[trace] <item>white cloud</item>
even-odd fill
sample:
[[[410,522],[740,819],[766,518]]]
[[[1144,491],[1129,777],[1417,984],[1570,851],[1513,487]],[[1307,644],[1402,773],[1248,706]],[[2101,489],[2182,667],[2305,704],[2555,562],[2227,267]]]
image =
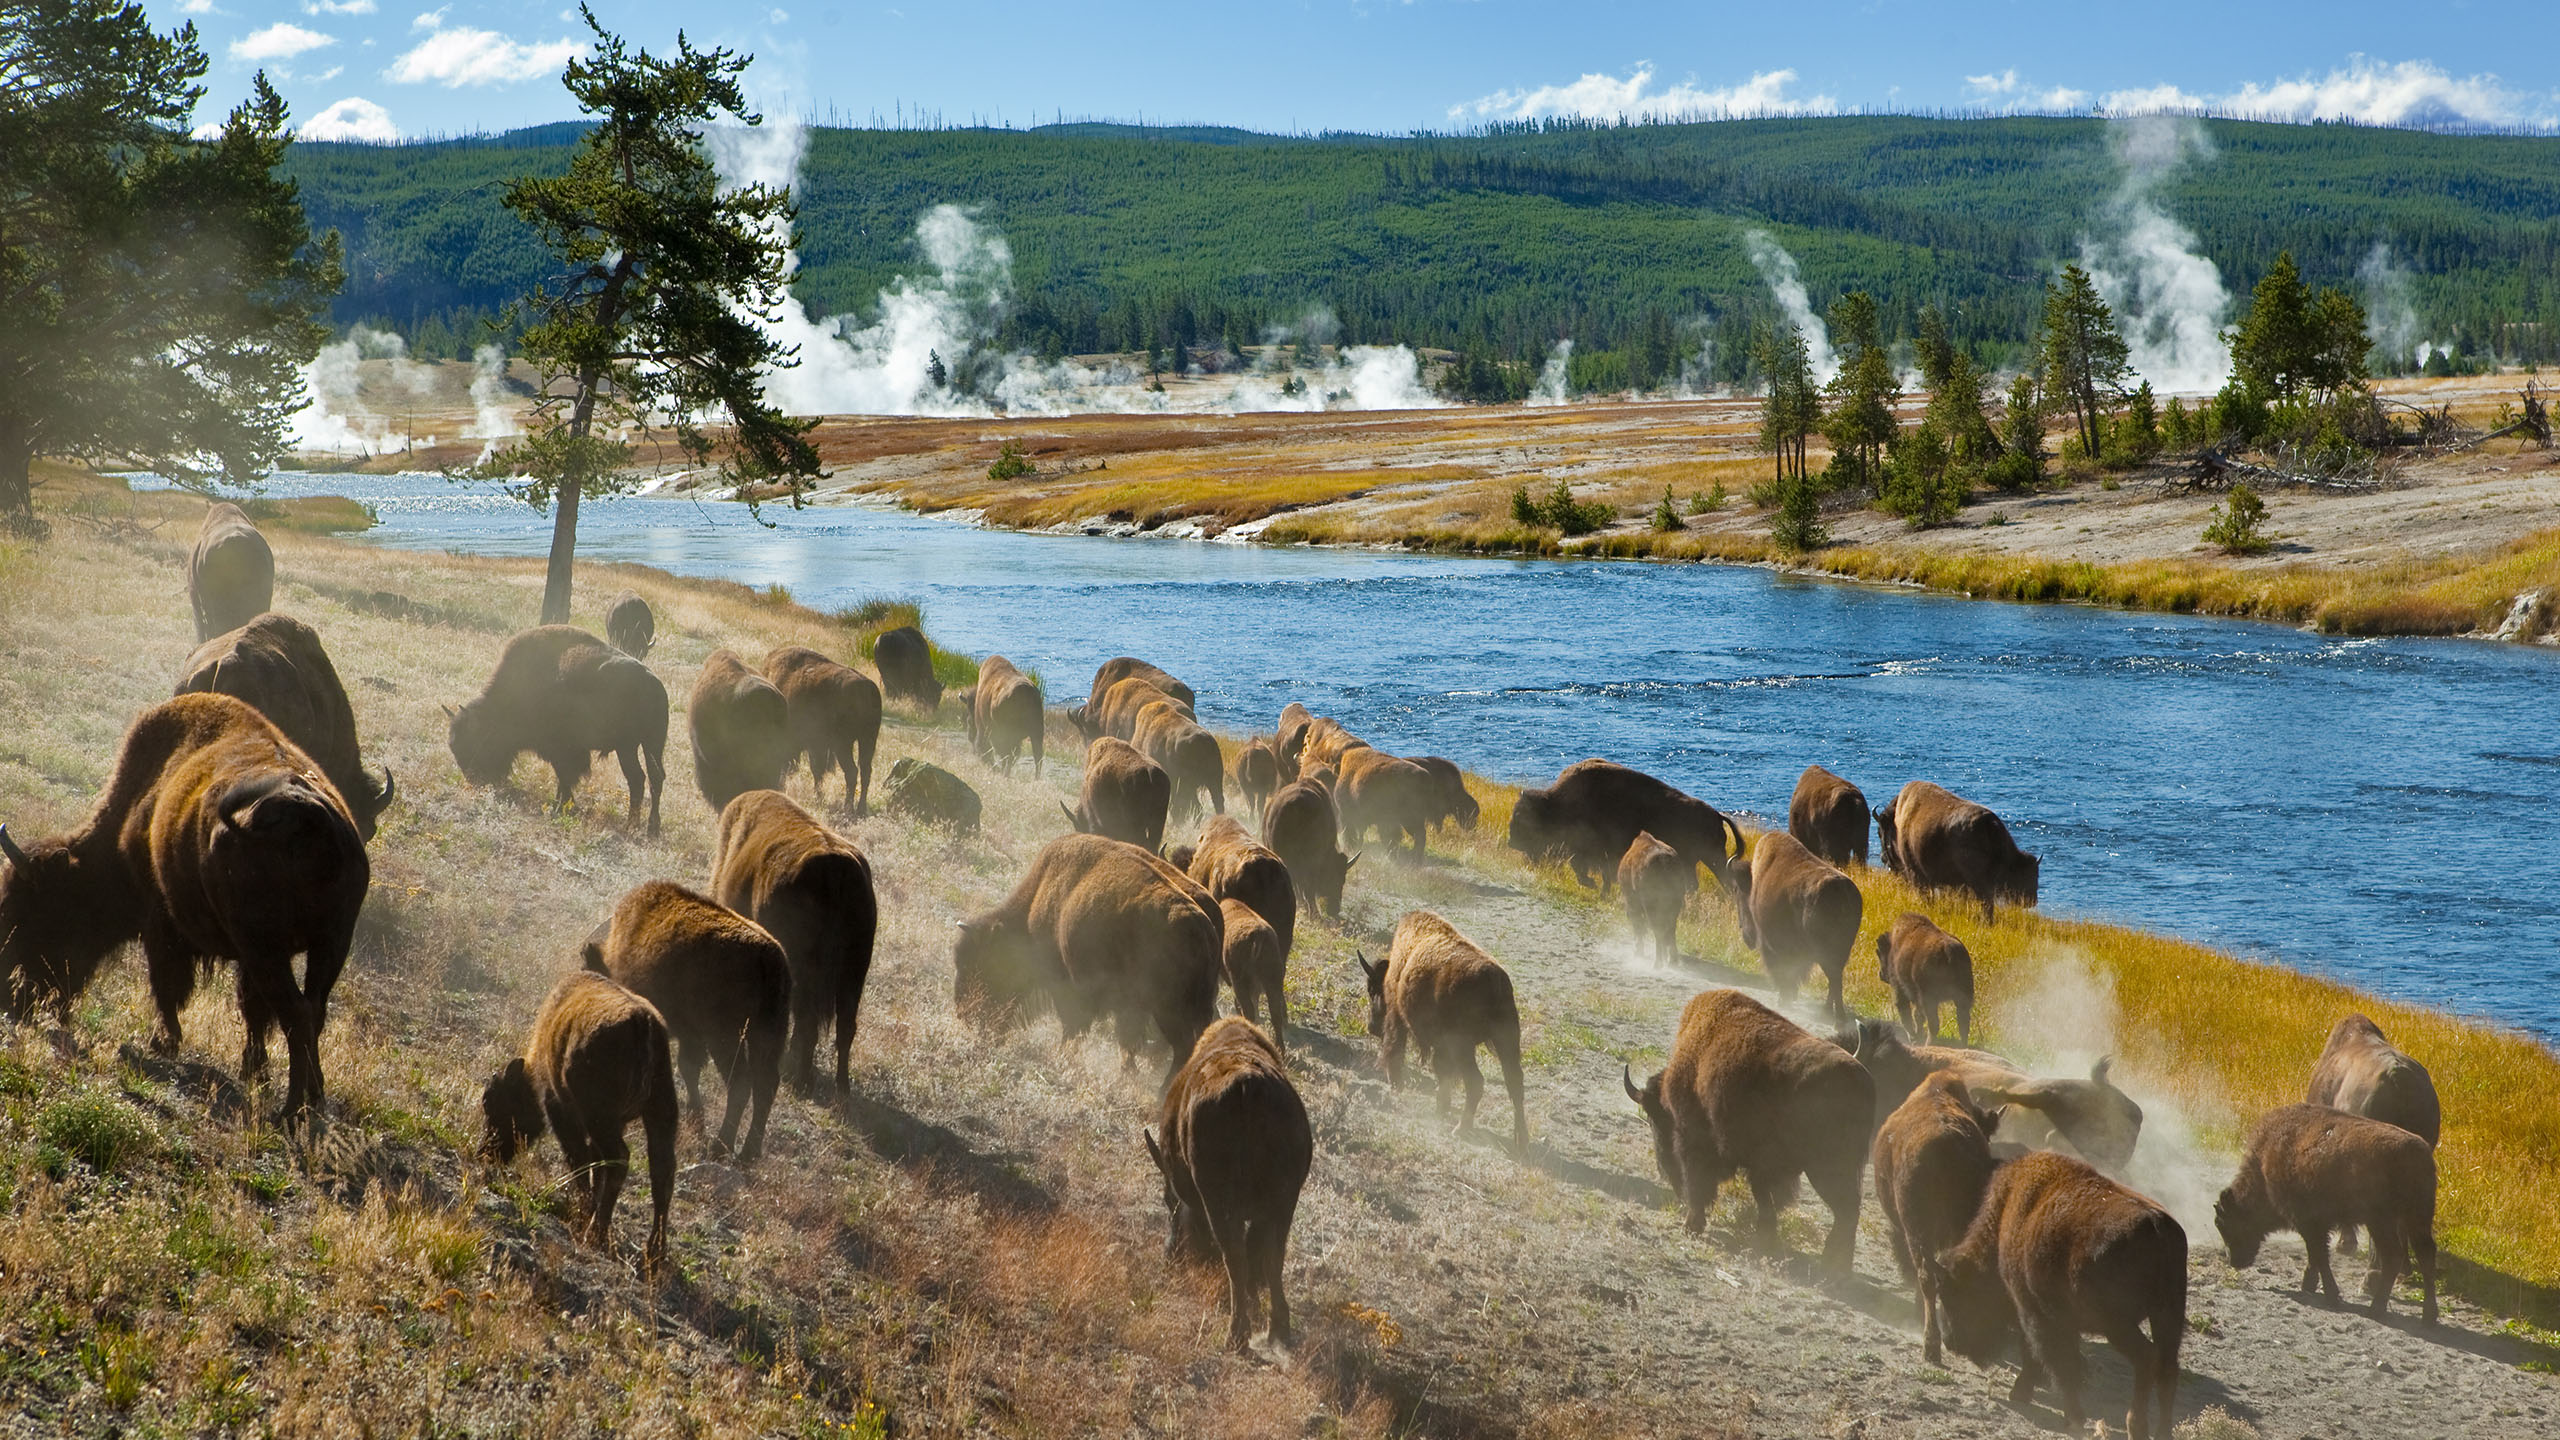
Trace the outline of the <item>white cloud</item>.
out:
[[[1965,84],[1973,99],[2000,113],[2027,113],[2048,114],[2086,111],[2092,98],[2090,92],[2065,86],[2057,86],[2039,90],[2021,78],[2014,66],[1997,73],[1965,76]]]
[[[412,30],[439,30],[451,6],[447,5],[431,11],[423,12],[415,16],[412,23]]]
[[[294,24],[278,22],[230,44],[229,53],[233,59],[255,62],[285,59],[337,43],[334,36],[305,29]]]
[[[1830,114],[1838,110],[1836,98],[1826,94],[1800,98],[1785,93],[1800,78],[1793,68],[1756,73],[1747,81],[1725,88],[1703,88],[1686,81],[1654,90],[1655,68],[1645,61],[1622,78],[1600,73],[1585,74],[1570,84],[1540,86],[1529,90],[1502,90],[1448,109],[1450,118],[1523,119],[1569,116],[1604,119],[1663,119],[1771,115]]]
[[[2112,92],[2099,101],[2100,108],[2112,114],[2207,112],[2298,123],[2324,119],[2429,129],[2560,129],[2560,114],[2551,95],[2511,90],[2492,73],[2457,78],[2430,61],[2414,60],[2385,64],[2359,54],[2324,76],[2305,76],[2262,84],[2254,81],[2222,94],[2194,94],[2171,83]]]
[[[1986,97],[2012,93],[2018,86],[2019,80],[2016,68],[2012,67],[1997,74],[1988,74],[1965,77],[1966,85],[1980,96]]]
[[[302,8],[307,14],[370,15],[376,12],[376,0],[302,0]]]
[[[383,143],[397,141],[399,134],[386,108],[363,97],[348,97],[335,102],[304,123],[298,131],[300,139],[319,141],[357,141]]]
[[[344,71],[344,65],[330,67],[318,74],[306,77],[311,84],[324,83],[335,78]]]
[[[212,14],[217,12],[212,0],[181,0],[177,8],[183,13],[194,15]]]
[[[556,75],[569,59],[587,54],[586,43],[567,39],[523,44],[499,33],[466,26],[436,30],[426,40],[397,57],[385,75],[397,83],[435,83],[451,88],[512,83]],[[442,11],[432,13],[440,23]]]
[[[789,11],[779,8],[771,8],[768,13],[768,21],[773,24],[780,25],[788,22],[790,18]]]

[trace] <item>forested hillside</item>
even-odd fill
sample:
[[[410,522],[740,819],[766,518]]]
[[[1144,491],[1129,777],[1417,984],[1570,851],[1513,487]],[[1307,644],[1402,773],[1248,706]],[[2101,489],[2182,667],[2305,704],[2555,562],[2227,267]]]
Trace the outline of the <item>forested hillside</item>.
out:
[[[1221,130],[1075,125],[1024,131],[815,131],[801,176],[804,299],[815,313],[870,312],[892,278],[924,268],[913,237],[919,214],[937,203],[965,205],[1011,245],[1015,289],[1001,341],[1052,355],[1252,341],[1323,306],[1349,341],[1407,342],[1535,362],[1561,337],[1576,341],[1581,379],[1644,385],[1669,377],[1704,329],[1722,371],[1741,364],[1752,327],[1773,309],[1742,237],[1762,228],[1797,257],[1815,306],[1851,287],[1878,295],[1889,335],[1906,335],[1921,305],[1940,304],[1976,352],[1997,361],[2029,331],[2043,280],[2091,234],[2110,234],[2125,174],[2097,120],[1843,117],[1641,126],[1529,125],[1469,136],[1288,138]],[[2189,229],[2237,296],[2287,247],[2313,282],[2372,291],[2357,273],[2382,243],[2399,268],[2422,336],[2520,360],[2560,356],[2560,141],[2210,121],[2211,153],[2168,170],[2149,191],[2162,211]],[[497,200],[508,176],[565,165],[572,128],[554,125],[490,139],[395,147],[305,143],[291,157],[315,222],[346,233],[350,278],[337,318],[392,323],[434,352],[545,272],[544,260]]]

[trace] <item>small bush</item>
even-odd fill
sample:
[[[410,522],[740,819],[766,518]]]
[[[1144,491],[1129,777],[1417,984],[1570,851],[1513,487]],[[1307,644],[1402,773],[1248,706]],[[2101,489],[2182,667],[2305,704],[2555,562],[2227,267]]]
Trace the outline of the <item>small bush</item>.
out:
[[[1512,518],[1519,524],[1554,529],[1567,536],[1585,535],[1600,529],[1615,518],[1615,508],[1603,502],[1579,502],[1574,499],[1567,482],[1560,480],[1544,499],[1533,498],[1525,485],[1515,489],[1511,501]]]
[[[1829,533],[1821,521],[1817,482],[1809,478],[1797,478],[1782,483],[1777,498],[1778,513],[1772,524],[1772,539],[1782,551],[1798,555],[1818,549],[1829,543]]]
[[[1679,511],[1675,506],[1670,489],[1666,486],[1662,498],[1652,514],[1650,525],[1652,530],[1658,533],[1677,532],[1686,528]]]
[[[2266,507],[2253,488],[2244,483],[2235,483],[2224,502],[2215,506],[2202,533],[2203,540],[2233,555],[2264,554],[2272,548],[2272,540],[2261,529],[2267,515]]]
[[[1696,515],[1722,511],[1728,500],[1728,492],[1722,481],[1718,479],[1704,495],[1693,495],[1688,506],[1689,514]]]
[[[101,1094],[84,1094],[49,1106],[41,1113],[37,1128],[40,1143],[51,1156],[59,1156],[64,1162],[76,1161],[101,1174],[113,1173],[129,1160],[147,1153],[152,1144],[152,1133],[132,1108],[119,1100]],[[68,1165],[47,1164],[57,1179]]]
[[[1026,455],[1020,442],[1015,439],[1002,442],[997,459],[990,465],[987,474],[991,480],[1006,481],[1035,473],[1035,467]]]

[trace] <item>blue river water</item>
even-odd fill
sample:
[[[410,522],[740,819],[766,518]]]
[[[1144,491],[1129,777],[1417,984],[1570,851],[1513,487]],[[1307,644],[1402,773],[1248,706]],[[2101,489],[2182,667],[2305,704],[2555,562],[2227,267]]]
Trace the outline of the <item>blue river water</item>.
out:
[[[2551,721],[2560,655],[2485,641],[2329,639],[2274,626],[2078,607],[1991,603],[1722,566],[1498,561],[1164,540],[1023,535],[870,507],[767,508],[768,530],[733,504],[621,497],[582,510],[581,557],[642,562],[684,574],[782,586],[821,610],[884,594],[918,599],[938,642],[974,653],[1001,652],[1043,676],[1053,703],[1074,698],[1103,658],[1136,653],[1180,674],[1199,690],[1203,722],[1234,732],[1269,730],[1281,705],[1296,699],[1396,753],[1438,753],[1501,780],[1543,782],[1571,760],[1602,755],[1661,775],[1719,806],[1781,821],[1797,774],[1819,761],[1884,801],[1906,780],[1927,777],[1995,808],[2041,858],[2045,908],[2166,931],[2560,1040],[2560,737]],[[506,496],[425,476],[285,475],[269,493],[348,493],[379,508],[371,543],[477,554],[544,554],[550,521]]]

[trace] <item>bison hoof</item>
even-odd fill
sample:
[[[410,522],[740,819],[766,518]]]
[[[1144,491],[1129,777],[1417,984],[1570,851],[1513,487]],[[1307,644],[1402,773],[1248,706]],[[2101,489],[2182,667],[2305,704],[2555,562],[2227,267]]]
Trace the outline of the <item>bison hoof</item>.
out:
[[[180,1039],[174,1032],[164,1029],[156,1029],[150,1039],[149,1048],[154,1054],[166,1057],[175,1055],[180,1047]]]

